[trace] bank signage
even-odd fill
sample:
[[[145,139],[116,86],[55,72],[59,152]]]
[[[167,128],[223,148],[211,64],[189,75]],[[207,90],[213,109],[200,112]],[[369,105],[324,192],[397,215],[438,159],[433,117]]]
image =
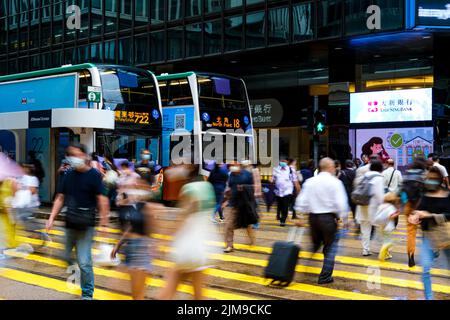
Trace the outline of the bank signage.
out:
[[[251,115],[252,115],[253,125],[255,128],[262,127],[274,127],[278,125],[281,121],[283,116],[283,108],[279,101],[275,99],[261,99],[259,100],[254,100],[250,101]]]
[[[51,126],[52,112],[51,110],[41,110],[39,111],[31,111],[28,113],[29,119],[29,128],[50,128]]]
[[[423,89],[413,89],[389,91],[384,91],[353,93],[350,96],[350,122],[355,124],[362,123],[406,122],[411,121],[432,121],[432,88],[425,88]]]
[[[450,27],[450,0],[416,0],[416,25],[419,26],[442,27]]]

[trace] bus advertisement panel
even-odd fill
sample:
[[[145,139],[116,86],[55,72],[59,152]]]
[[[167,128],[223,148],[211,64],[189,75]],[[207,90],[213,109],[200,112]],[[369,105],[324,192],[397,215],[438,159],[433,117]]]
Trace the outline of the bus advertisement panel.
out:
[[[68,75],[47,77],[38,79],[32,79],[19,81],[0,83],[0,101],[3,101],[0,105],[0,112],[11,112],[28,111],[47,110],[57,108],[75,108],[78,96],[77,91],[77,78],[76,74],[66,74]]]

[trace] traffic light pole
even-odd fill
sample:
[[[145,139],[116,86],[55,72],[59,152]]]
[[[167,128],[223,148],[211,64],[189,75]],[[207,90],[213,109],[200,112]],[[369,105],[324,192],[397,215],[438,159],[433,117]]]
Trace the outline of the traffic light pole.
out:
[[[316,165],[318,166],[318,155],[319,141],[319,137],[316,133],[314,128],[313,135],[313,158]],[[313,109],[313,114],[318,111],[318,96],[314,96]]]

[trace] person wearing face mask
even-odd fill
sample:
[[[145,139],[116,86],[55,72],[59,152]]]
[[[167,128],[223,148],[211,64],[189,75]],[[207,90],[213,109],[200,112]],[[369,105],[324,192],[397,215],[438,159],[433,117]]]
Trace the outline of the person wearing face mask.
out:
[[[280,222],[280,226],[284,227],[286,224],[286,220],[288,215],[288,211],[291,200],[294,193],[294,187],[298,193],[299,191],[299,185],[297,175],[293,169],[289,167],[287,159],[283,159],[280,163],[279,166],[273,169],[272,179],[275,186],[275,194],[277,198],[277,219],[279,218]]]
[[[444,177],[438,167],[431,167],[424,182],[425,191],[416,210],[408,217],[408,222],[415,225],[420,225],[423,232],[423,237],[421,255],[421,261],[423,269],[422,278],[425,297],[428,301],[433,299],[433,295],[430,271],[435,260],[441,251],[448,266],[450,266],[450,235],[448,229],[448,225],[450,218],[450,192],[442,187],[444,181]]]
[[[58,186],[57,195],[49,218],[46,224],[46,228],[47,232],[51,230],[57,215],[65,204],[67,206],[66,219],[66,237],[65,258],[69,265],[72,264],[71,253],[74,246],[76,250],[77,261],[81,272],[81,283],[82,299],[87,300],[92,300],[94,289],[94,277],[91,250],[92,252],[92,247],[95,227],[96,209],[98,208],[100,215],[100,224],[102,227],[107,225],[109,208],[107,197],[104,196],[105,192],[100,173],[88,165],[88,159],[85,146],[77,144],[68,147],[66,151],[67,159],[73,169],[68,171]]]
[[[230,173],[225,194],[225,204],[226,206],[224,210],[225,224],[225,236],[226,248],[223,252],[228,253],[234,250],[233,246],[234,230],[240,228],[246,228],[250,241],[250,245],[254,245],[255,241],[254,231],[252,225],[257,223],[256,204],[254,197],[254,187],[253,175],[246,170],[242,170],[239,163],[235,162],[230,165],[229,169]],[[248,210],[250,208],[254,211]]]
[[[135,167],[135,172],[142,176],[150,177],[150,181],[147,181],[151,184],[154,184],[155,180],[155,164],[153,160],[152,161],[152,156],[149,150],[146,149],[141,151],[141,161],[136,164]]]

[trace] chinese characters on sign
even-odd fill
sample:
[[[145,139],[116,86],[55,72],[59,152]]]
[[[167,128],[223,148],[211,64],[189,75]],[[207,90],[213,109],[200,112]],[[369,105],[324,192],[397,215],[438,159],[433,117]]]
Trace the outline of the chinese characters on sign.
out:
[[[252,105],[250,106],[253,117],[254,124],[255,123],[264,124],[270,124],[272,121],[272,114],[271,110],[273,105],[265,103],[267,104],[258,104]]]
[[[122,111],[121,111],[115,111],[115,121],[117,122],[126,123],[145,124],[149,124],[149,113],[147,112]]]
[[[212,122],[212,127],[215,128],[228,128],[237,129],[241,128],[240,120],[235,118],[231,119],[227,117],[224,117],[218,116],[214,122]]]

